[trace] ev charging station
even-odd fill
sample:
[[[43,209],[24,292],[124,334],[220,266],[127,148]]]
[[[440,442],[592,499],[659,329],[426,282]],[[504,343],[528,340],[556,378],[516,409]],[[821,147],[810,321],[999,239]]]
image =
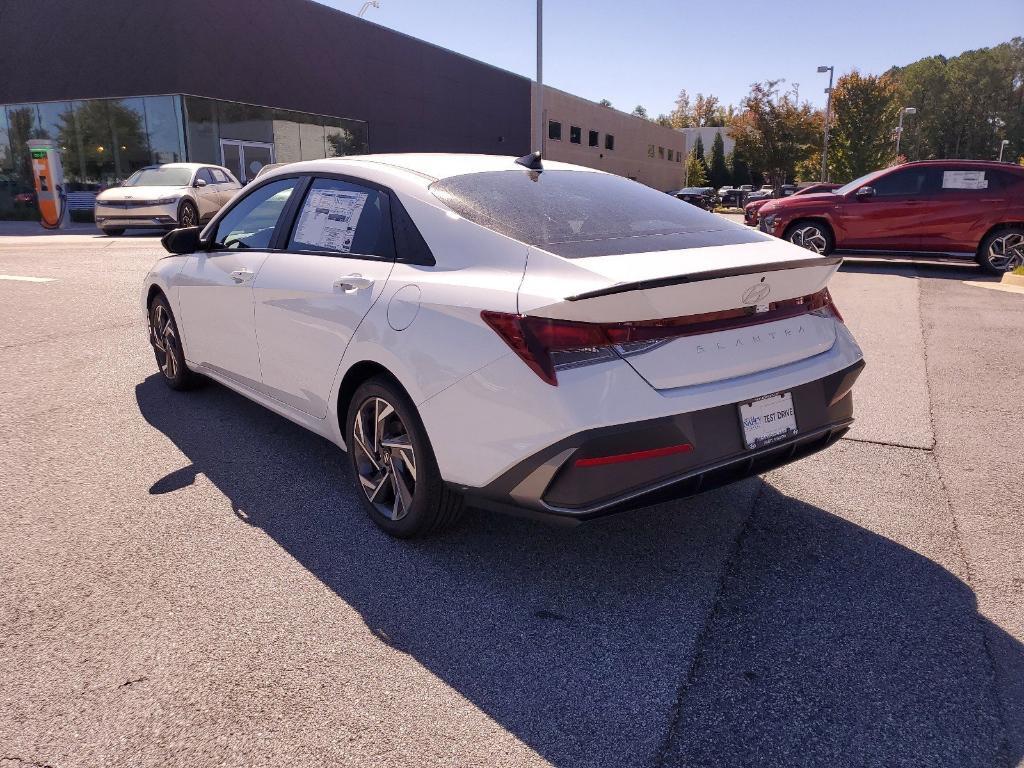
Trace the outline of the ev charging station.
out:
[[[49,229],[65,228],[67,218],[67,203],[61,159],[57,143],[51,140],[34,139],[27,142],[32,160],[32,165],[37,202],[41,217],[42,227]]]

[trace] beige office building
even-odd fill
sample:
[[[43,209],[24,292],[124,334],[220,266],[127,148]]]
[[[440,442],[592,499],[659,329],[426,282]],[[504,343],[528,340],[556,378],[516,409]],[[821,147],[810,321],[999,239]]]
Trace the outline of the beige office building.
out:
[[[686,138],[682,132],[544,85],[543,106],[545,131],[543,149],[544,157],[599,169],[627,177],[663,191],[678,189],[683,186]],[[531,146],[537,147],[537,120],[534,114]],[[536,83],[532,83],[534,109],[536,109]]]

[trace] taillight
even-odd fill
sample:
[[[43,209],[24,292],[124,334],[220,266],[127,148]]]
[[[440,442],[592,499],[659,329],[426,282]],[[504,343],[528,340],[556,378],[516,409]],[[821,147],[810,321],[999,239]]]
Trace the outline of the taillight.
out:
[[[725,331],[813,313],[843,319],[826,288],[813,294],[771,303],[762,312],[752,306],[663,319],[604,324],[563,320],[482,310],[481,317],[535,373],[548,383],[557,387],[557,371],[613,359],[649,349],[651,345],[673,338]]]

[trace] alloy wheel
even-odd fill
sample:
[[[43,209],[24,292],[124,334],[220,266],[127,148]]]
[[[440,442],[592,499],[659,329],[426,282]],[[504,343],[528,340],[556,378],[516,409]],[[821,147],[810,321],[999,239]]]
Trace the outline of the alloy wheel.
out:
[[[368,499],[382,516],[394,521],[401,520],[409,513],[415,492],[417,471],[415,454],[407,428],[393,406],[381,397],[370,397],[358,408],[352,430],[353,440],[352,451],[360,483]]]
[[[795,229],[790,236],[790,242],[820,254],[824,254],[827,248],[828,243],[824,233],[818,227],[812,226],[806,226]]]
[[[197,217],[194,207],[188,203],[182,206],[179,223],[182,228],[195,226]]]
[[[1024,234],[1013,232],[994,238],[989,245],[988,261],[993,269],[1007,272],[1024,265]]]
[[[150,329],[151,343],[155,349],[159,368],[164,375],[171,380],[175,379],[178,372],[178,365],[175,355],[177,347],[176,332],[170,314],[163,305],[158,303],[155,307],[151,318]]]

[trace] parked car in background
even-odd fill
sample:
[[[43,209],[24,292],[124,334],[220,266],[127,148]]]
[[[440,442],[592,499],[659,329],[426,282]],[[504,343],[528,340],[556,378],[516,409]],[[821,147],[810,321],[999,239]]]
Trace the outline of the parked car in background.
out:
[[[163,238],[170,255],[157,262],[140,288],[160,377],[172,388],[183,389],[202,373],[346,449],[356,492],[372,521],[394,537],[422,536],[451,524],[467,505],[577,521],[698,492],[808,456],[840,439],[853,422],[853,384],[865,363],[826,288],[841,262],[836,258],[807,259],[804,251],[616,175],[563,163],[487,155],[402,154],[324,159],[290,164],[252,181],[206,228],[177,229]]]
[[[783,185],[781,197],[829,192],[838,188],[840,184],[822,183],[816,183],[799,189],[794,185]],[[763,206],[768,203],[771,198],[763,198],[747,203],[744,207],[744,223],[749,226],[756,226],[758,222],[758,213]]]
[[[717,193],[721,204],[728,207],[742,207],[748,193],[740,189],[732,187],[722,187]]]
[[[225,167],[196,163],[171,163],[140,169],[120,185],[103,191],[95,198],[95,222],[106,235],[121,236],[127,229],[170,229],[194,226],[211,219],[241,186],[236,178]]]
[[[829,193],[799,195],[766,203],[759,211],[759,229],[824,255],[834,250],[914,254],[938,253],[976,260],[986,270],[997,275],[1024,264],[1024,167],[998,162],[955,160],[917,161],[872,172]]]
[[[709,211],[714,209],[718,202],[718,199],[714,189],[709,187],[692,187],[681,189],[671,193],[675,197],[696,206]]]

